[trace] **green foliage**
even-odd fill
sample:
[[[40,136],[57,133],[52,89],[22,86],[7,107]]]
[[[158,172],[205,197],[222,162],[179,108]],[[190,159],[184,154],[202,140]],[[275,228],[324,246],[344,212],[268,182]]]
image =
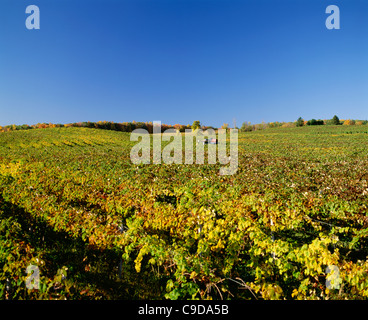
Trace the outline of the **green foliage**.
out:
[[[324,121],[322,120],[310,119],[312,120],[308,120],[307,123],[308,126],[313,125],[324,125]]]
[[[253,127],[250,122],[243,122],[241,127],[239,131],[242,132],[248,132],[253,131]]]
[[[39,129],[0,133],[0,298],[27,299],[231,299],[368,299],[368,229],[367,210],[368,182],[366,152],[368,145],[366,126],[353,126],[348,135],[345,126],[307,126],[299,128],[273,128],[239,134],[239,171],[234,176],[218,176],[219,165],[133,165],[129,158],[131,143],[127,133],[79,127]],[[25,288],[26,268],[31,263],[40,267],[40,290]],[[326,267],[336,265],[340,272],[339,287],[326,288]]]
[[[191,127],[192,130],[194,131],[198,129],[200,129],[201,126],[200,121],[196,120],[197,121],[194,121]]]
[[[303,119],[300,117],[299,117],[296,122],[296,126],[299,127],[305,126],[304,125],[304,119]]]
[[[331,124],[334,125],[340,125],[340,121],[338,117],[335,115],[334,116],[331,121]]]

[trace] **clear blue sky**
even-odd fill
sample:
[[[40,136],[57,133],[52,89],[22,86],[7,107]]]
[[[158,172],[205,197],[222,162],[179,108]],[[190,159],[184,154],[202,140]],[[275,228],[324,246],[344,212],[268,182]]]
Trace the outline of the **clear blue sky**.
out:
[[[362,0],[187,0],[87,0],[1,0],[0,13],[0,125],[46,122],[59,123],[106,120],[115,122],[160,120],[168,124],[190,124],[196,119],[207,125],[219,126],[223,123],[232,124],[234,117],[239,127],[244,120],[254,123],[277,121],[294,121],[300,116],[307,120],[313,118],[330,119],[335,113],[342,119],[368,119],[368,0]],[[329,30],[325,27],[326,7],[331,4],[338,5],[341,12],[341,30]],[[25,26],[25,7],[31,3],[40,7],[40,30],[27,30]]]

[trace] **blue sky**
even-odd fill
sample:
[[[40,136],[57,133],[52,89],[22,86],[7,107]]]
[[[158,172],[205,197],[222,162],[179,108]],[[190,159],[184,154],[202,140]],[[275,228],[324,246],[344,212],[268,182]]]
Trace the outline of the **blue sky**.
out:
[[[170,0],[74,0],[2,0],[0,14],[0,125],[46,122],[59,123],[106,120],[115,122],[160,120],[168,124],[190,124],[196,119],[207,125],[220,126],[223,122],[232,124],[235,117],[238,127],[244,120],[254,123],[278,121],[294,121],[300,116],[307,120],[313,118],[330,119],[335,113],[342,119],[368,119],[368,1],[364,0]],[[341,15],[341,30],[329,30],[325,27],[326,7],[331,4],[339,5]],[[31,3],[40,7],[40,30],[27,30],[25,26],[25,7]]]

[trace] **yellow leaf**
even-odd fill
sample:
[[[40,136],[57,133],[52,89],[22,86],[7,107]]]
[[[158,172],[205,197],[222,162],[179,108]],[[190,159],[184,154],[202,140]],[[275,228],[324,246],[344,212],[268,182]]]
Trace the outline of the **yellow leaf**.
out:
[[[296,289],[294,289],[291,295],[293,297],[297,296],[298,294],[298,290]]]

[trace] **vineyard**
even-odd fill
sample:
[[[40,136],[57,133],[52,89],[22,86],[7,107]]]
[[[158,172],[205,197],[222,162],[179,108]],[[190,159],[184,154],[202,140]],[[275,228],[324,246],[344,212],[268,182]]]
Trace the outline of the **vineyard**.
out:
[[[130,149],[137,142],[131,142],[129,133],[89,128],[53,128],[0,132],[0,299],[288,299],[368,299],[368,126],[314,126],[295,128],[279,128],[239,133],[239,167],[236,175],[219,176],[220,165],[134,164],[130,161]],[[39,288],[28,289],[26,283],[31,274],[28,268],[33,265],[39,269]]]

